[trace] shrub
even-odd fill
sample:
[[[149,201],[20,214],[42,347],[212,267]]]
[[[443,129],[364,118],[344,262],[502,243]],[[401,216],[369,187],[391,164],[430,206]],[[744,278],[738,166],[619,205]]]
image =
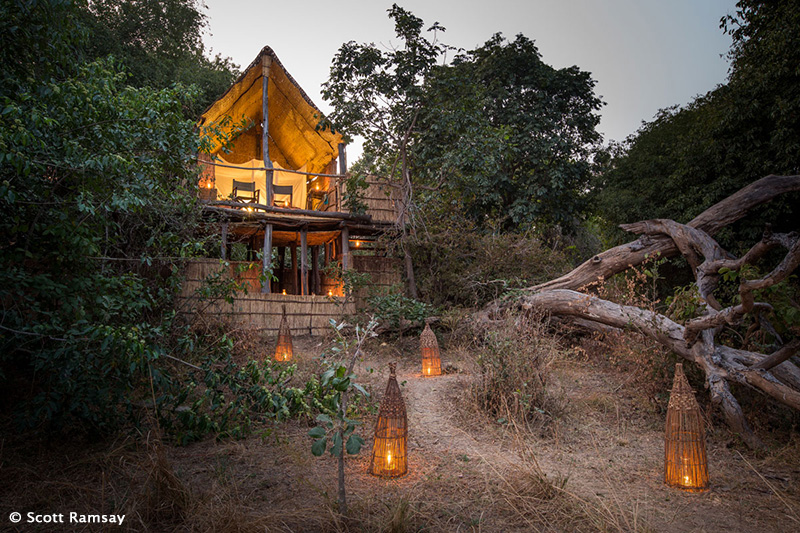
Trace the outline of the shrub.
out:
[[[428,301],[435,306],[452,305],[466,307],[480,306],[498,297],[508,290],[530,286],[556,277],[568,269],[570,265],[566,254],[546,248],[537,237],[527,234],[483,234],[471,231],[467,228],[451,229],[443,228],[435,233],[429,233],[415,241],[412,251],[418,288]]]
[[[560,415],[562,408],[561,402],[548,390],[549,369],[559,353],[559,349],[556,338],[548,332],[542,316],[526,313],[522,314],[507,314],[503,322],[488,331],[481,332],[482,344],[478,350],[478,378],[472,386],[472,396],[478,408],[501,423],[513,423],[541,429],[549,420]]]

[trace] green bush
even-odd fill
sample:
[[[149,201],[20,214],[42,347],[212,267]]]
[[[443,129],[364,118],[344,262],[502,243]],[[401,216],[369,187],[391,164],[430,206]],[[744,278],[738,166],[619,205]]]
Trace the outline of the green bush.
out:
[[[436,306],[452,305],[464,307],[474,307],[482,305],[498,297],[508,290],[530,286],[556,277],[570,268],[570,263],[565,253],[546,248],[536,236],[515,233],[497,234],[479,233],[468,229],[442,228],[435,232],[431,231],[415,241],[412,250],[417,284],[420,292],[427,301]]]

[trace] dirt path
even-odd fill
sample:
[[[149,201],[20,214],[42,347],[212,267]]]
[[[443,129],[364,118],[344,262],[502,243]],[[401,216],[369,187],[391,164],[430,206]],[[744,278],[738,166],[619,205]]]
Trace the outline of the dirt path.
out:
[[[684,532],[718,531],[749,532],[788,531],[787,526],[794,523],[793,510],[780,499],[780,488],[767,486],[761,476],[736,453],[712,440],[709,444],[709,459],[712,472],[712,491],[702,494],[690,494],[666,487],[663,483],[663,431],[652,423],[654,417],[624,395],[606,392],[618,390],[620,376],[608,375],[591,368],[569,365],[556,370],[557,392],[567,398],[568,411],[548,439],[529,436],[522,442],[500,428],[477,421],[464,420],[464,409],[458,409],[471,378],[468,374],[453,374],[424,379],[419,373],[401,371],[397,380],[403,382],[410,427],[410,452],[445,454],[470,463],[472,467],[503,482],[505,472],[530,467],[530,451],[548,479],[567,479],[565,489],[571,496],[620,522],[622,529],[636,529],[645,524],[644,530]],[[784,489],[799,473],[785,470],[775,474],[776,479],[785,480]]]

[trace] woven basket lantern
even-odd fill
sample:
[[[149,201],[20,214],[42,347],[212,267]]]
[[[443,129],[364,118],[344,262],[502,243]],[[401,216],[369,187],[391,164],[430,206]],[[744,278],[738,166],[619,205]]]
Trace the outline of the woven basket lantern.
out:
[[[673,385],[667,411],[665,445],[665,484],[691,492],[703,492],[708,490],[709,482],[704,425],[699,407],[689,384],[684,374],[681,363],[677,363]]]
[[[441,362],[439,349],[437,339],[435,335],[427,323],[420,337],[420,341],[422,360],[422,374],[424,377],[437,376],[441,375]]]
[[[282,317],[279,327],[278,338],[274,356],[276,361],[288,361],[292,359],[293,353],[292,337],[286,316],[286,308],[284,304],[282,311]]]
[[[380,406],[375,432],[371,461],[368,473],[377,476],[387,478],[395,478],[407,474],[407,419],[405,406],[396,378],[396,363],[390,363],[390,375],[386,391]]]

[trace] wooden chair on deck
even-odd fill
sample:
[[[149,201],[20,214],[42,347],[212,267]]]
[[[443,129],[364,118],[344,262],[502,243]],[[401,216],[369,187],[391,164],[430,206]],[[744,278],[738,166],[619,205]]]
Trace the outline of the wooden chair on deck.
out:
[[[259,191],[256,187],[255,182],[247,182],[239,181],[234,179],[232,185],[232,194],[235,201],[249,203],[259,203]],[[250,193],[248,196],[241,193]]]
[[[293,206],[293,186],[289,185],[273,185],[273,191],[274,195],[288,195],[289,199],[288,203],[284,206]],[[275,202],[273,199],[273,203]]]

